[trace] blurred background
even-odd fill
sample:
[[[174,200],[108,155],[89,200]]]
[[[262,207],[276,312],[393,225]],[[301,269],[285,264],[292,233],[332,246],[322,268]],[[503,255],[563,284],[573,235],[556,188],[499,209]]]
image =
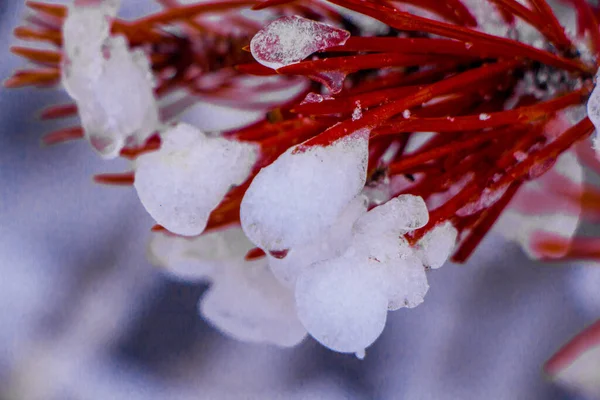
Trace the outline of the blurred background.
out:
[[[367,352],[365,360],[328,351],[309,338],[296,348],[283,350],[265,345],[239,343],[222,335],[197,316],[196,304],[207,287],[177,281],[149,264],[145,256],[152,221],[139,202],[133,189],[98,186],[91,181],[94,173],[126,171],[124,161],[101,161],[84,142],[41,148],[40,135],[57,127],[55,123],[38,121],[38,112],[43,106],[67,100],[59,90],[1,89],[0,99],[0,400],[210,399],[575,399],[545,379],[540,366],[566,341],[600,315],[600,269],[593,265],[538,264],[527,260],[519,248],[491,234],[467,265],[448,265],[429,274],[431,288],[423,305],[390,313],[384,334]],[[1,0],[0,7],[1,79],[24,62],[9,53],[11,33],[24,13],[24,5],[18,0]],[[145,0],[124,0],[123,15],[139,14],[151,8]],[[213,112],[199,109],[194,112],[194,120],[214,125]]]

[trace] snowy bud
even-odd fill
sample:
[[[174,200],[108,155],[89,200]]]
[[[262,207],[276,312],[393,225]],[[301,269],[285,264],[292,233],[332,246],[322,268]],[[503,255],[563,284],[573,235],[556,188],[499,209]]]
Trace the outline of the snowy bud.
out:
[[[439,268],[446,262],[455,246],[458,233],[456,229],[450,222],[446,222],[436,226],[424,235],[419,241],[416,246],[415,252],[425,266],[436,269]]]
[[[316,146],[300,149],[296,146],[289,149],[270,165],[262,169],[254,179],[243,199],[240,210],[242,228],[251,241],[266,250],[284,250],[307,244],[330,228],[348,205],[364,187],[368,157],[368,134],[364,131],[359,131],[327,146]]]
[[[388,309],[392,311],[405,307],[409,308],[413,308],[422,303],[429,288],[427,277],[422,263],[416,256],[408,256],[396,259],[394,263],[389,263],[383,266],[386,270],[387,279],[386,292],[388,299]]]
[[[366,212],[366,198],[360,194],[349,205],[331,228],[324,235],[317,237],[310,243],[306,245],[291,249],[284,258],[277,258],[267,255],[271,270],[277,279],[283,284],[289,287],[294,287],[298,276],[312,264],[321,261],[341,256],[352,243],[352,227],[356,220]]]
[[[388,309],[393,310],[403,307],[415,307],[421,303],[429,288],[423,264],[415,255],[413,249],[401,235],[410,230],[421,227],[427,223],[429,216],[424,202],[421,197],[410,195],[402,195],[374,208],[360,218],[354,226],[355,234],[353,248],[356,257],[361,258],[367,262],[373,270],[378,270],[386,276],[384,291],[388,300]]]
[[[384,290],[384,275],[370,267],[365,263],[358,263],[351,257],[341,257],[329,261],[313,264],[310,269],[299,277],[296,286],[296,303],[299,318],[310,334],[323,345],[340,352],[363,354],[365,348],[369,346],[379,337],[385,325],[387,315],[388,299]]]
[[[412,230],[420,228],[427,224],[429,217],[428,211],[425,202],[421,197],[412,195],[402,195],[388,201],[386,203],[374,208],[362,217],[356,224],[355,229],[359,234],[363,232],[368,234],[383,233],[392,233],[396,235],[400,235]]]
[[[404,307],[413,308],[420,304],[424,299],[429,287],[424,267],[421,261],[414,254],[413,250],[405,239],[393,234],[382,234],[373,236],[361,235],[355,236],[353,248],[348,251],[356,259],[368,264],[373,271],[377,271],[385,277],[385,284],[382,289],[388,301],[388,310],[394,310]]]
[[[241,184],[247,179],[257,158],[257,150],[253,145],[217,138],[207,138],[204,133],[187,124],[180,124],[163,132],[161,148],[157,151],[141,155],[136,162],[135,185],[139,198],[146,209],[155,220],[170,231],[181,235],[190,236],[198,235],[204,230],[210,213],[215,209],[232,186]]]

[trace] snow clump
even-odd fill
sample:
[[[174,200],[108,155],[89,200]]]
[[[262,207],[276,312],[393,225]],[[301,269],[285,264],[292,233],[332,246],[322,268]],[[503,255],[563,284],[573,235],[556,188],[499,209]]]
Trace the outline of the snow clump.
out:
[[[167,129],[161,133],[162,144],[159,150],[139,156],[136,160],[136,166],[134,186],[142,203],[151,216],[160,224],[171,232],[186,236],[196,236],[204,231],[210,214],[219,204],[231,187],[243,183],[249,176],[258,157],[258,151],[255,145],[219,138],[210,138],[193,126],[182,123]]]
[[[255,343],[265,343],[283,347],[290,347],[298,344],[306,337],[306,331],[298,319],[295,309],[293,291],[279,283],[269,270],[266,258],[249,261],[244,260],[245,253],[253,247],[239,227],[230,227],[193,238],[188,238],[161,232],[155,232],[150,245],[150,260],[159,266],[165,268],[169,274],[188,281],[206,281],[212,283],[207,292],[200,300],[198,305],[200,314],[210,323],[225,334],[237,340]]]
[[[122,36],[110,36],[110,22],[115,16],[119,5],[115,0],[88,2],[82,5],[74,4],[70,6],[63,30],[65,56],[61,68],[63,85],[70,96],[74,99],[78,109],[85,135],[95,150],[104,158],[115,158],[125,146],[139,146],[158,129],[159,121],[158,108],[153,89],[154,83],[149,61],[142,50],[130,50],[126,39]]]
[[[240,209],[241,225],[248,238],[265,251],[281,251],[308,244],[317,236],[324,234],[336,221],[347,206],[362,190],[365,183],[368,158],[368,131],[360,130],[327,146],[302,147],[302,144],[290,148],[271,164],[261,170],[252,182],[242,201]]]

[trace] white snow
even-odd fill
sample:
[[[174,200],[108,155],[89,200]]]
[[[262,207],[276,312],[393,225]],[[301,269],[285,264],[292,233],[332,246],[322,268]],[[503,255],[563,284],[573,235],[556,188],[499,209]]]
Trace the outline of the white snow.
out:
[[[289,149],[270,165],[262,169],[252,182],[243,199],[240,210],[242,228],[251,241],[266,251],[283,250],[305,245],[331,228],[343,211],[364,187],[368,157],[368,131],[360,130],[327,146],[314,146],[304,149],[295,146]]]
[[[414,307],[421,303],[429,287],[422,262],[415,255],[414,250],[401,235],[410,231],[424,226],[428,221],[428,211],[422,198],[411,195],[403,195],[392,199],[386,203],[374,208],[360,218],[354,225],[354,244],[352,250],[357,259],[365,260],[373,270],[377,270],[385,276],[385,292],[388,299],[388,306],[391,311],[403,307]]]
[[[358,232],[368,232],[368,234],[379,233],[392,233],[398,236],[405,233],[410,230],[418,229],[426,225],[429,219],[428,211],[425,202],[421,197],[412,195],[403,195],[392,199],[382,205],[374,208],[361,218],[356,224],[355,229]]]
[[[169,273],[182,280],[191,281],[206,280],[212,284],[205,296],[199,301],[199,310],[202,316],[218,329],[227,335],[241,341],[272,344],[284,347],[297,345],[306,335],[306,331],[296,316],[293,291],[279,283],[269,271],[266,258],[252,261],[245,261],[244,256],[253,246],[239,227],[230,227],[193,238],[189,238],[162,233],[155,233],[150,244],[150,260],[155,264],[166,269]]]
[[[435,269],[440,268],[450,256],[456,244],[458,232],[450,222],[446,222],[436,226],[422,237],[417,244],[415,250],[416,254],[425,266]]]
[[[162,143],[161,148],[157,151],[141,155],[136,161],[135,187],[142,203],[151,216],[160,224],[170,231],[180,235],[193,236],[203,232],[210,214],[218,205],[231,187],[243,183],[248,177],[258,157],[258,150],[254,145],[217,138],[209,138],[203,133],[191,125],[181,123],[161,133]]]
[[[62,66],[62,82],[69,95],[75,100],[86,136],[96,151],[104,158],[115,158],[126,145],[140,145],[157,130],[159,124],[158,109],[153,90],[153,81],[149,61],[142,50],[131,51],[125,38],[121,36],[109,37],[110,21],[116,12],[117,2],[99,2],[98,5],[73,6],[69,8],[69,12],[63,28],[65,56]]]
[[[383,275],[372,269],[365,263],[358,263],[350,257],[341,257],[335,259],[313,264],[310,269],[299,277],[296,287],[296,301],[298,316],[309,333],[322,344],[336,351],[348,353],[361,353],[379,337],[386,323],[388,299],[384,290]]]
[[[388,300],[388,309],[391,311],[397,310],[404,307],[409,308],[414,308],[423,302],[429,287],[424,267],[421,261],[415,256],[401,256],[392,262],[383,266],[386,270],[386,293]]]
[[[225,262],[233,260],[242,260],[247,253],[253,246],[238,227],[231,227],[191,238],[179,236],[163,232],[153,232],[148,249],[148,258],[151,263],[161,268],[171,276],[186,281],[201,281],[210,279],[221,266]]]
[[[252,39],[250,45],[251,53],[260,64],[273,69],[277,69],[301,61],[313,53],[334,46],[343,45],[350,36],[349,32],[323,23],[296,16],[284,16],[272,22],[257,33]]]
[[[110,21],[116,13],[108,3],[100,3],[95,6],[80,6],[73,4],[69,6],[68,13],[62,28],[63,38],[63,50],[67,62],[63,71],[68,79],[64,81],[67,91],[71,92],[68,83],[78,85],[72,81],[76,78],[81,79],[81,83],[98,79],[101,73],[101,67],[102,61],[101,52],[103,44],[110,34]]]
[[[431,266],[442,264],[449,255],[451,247],[447,242],[454,228],[444,225],[437,227],[419,243],[418,248],[412,248],[402,235],[426,224],[428,220],[427,208],[421,197],[402,195],[366,213],[366,198],[360,194],[351,199],[334,222],[320,234],[314,234],[304,245],[292,247],[284,258],[267,257],[246,262],[243,255],[253,246],[237,227],[191,238],[178,237],[162,233],[155,236],[151,248],[151,258],[182,279],[205,279],[213,283],[207,295],[200,302],[200,312],[210,322],[227,335],[242,341],[263,342],[287,347],[299,343],[307,332],[324,345],[335,351],[355,354],[360,358],[364,357],[366,348],[376,340],[384,329],[388,311],[415,307],[422,302],[429,288],[423,258]],[[438,238],[442,243],[433,243]]]
[[[305,338],[306,332],[296,315],[294,296],[290,290],[279,283],[268,269],[267,262],[265,258],[253,261],[240,261],[223,264],[223,268],[219,270],[209,291],[200,302],[200,312],[207,320],[229,336],[241,341],[273,344],[283,347],[295,346]]]
[[[356,354],[361,359],[364,355],[364,350],[376,340],[385,325],[387,311],[415,307],[421,303],[429,288],[424,266],[406,240],[399,235],[427,223],[427,210],[422,199],[414,196],[406,195],[394,199],[362,215],[352,228],[353,237],[352,242],[343,255],[324,260],[303,268],[296,278],[296,301],[299,317],[309,333],[325,346],[337,351]]]
[[[291,288],[295,287],[296,281],[299,275],[308,267],[314,263],[341,256],[348,248],[352,242],[352,227],[357,219],[366,212],[366,198],[360,194],[351,202],[331,228],[322,236],[316,237],[307,245],[291,249],[285,257],[281,259],[266,255],[269,259],[269,265],[276,278],[283,284]]]

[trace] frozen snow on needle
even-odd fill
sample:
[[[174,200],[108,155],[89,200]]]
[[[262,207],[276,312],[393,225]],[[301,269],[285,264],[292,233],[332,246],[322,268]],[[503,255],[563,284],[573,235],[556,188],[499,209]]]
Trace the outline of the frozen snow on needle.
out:
[[[350,32],[323,23],[296,16],[285,16],[274,21],[258,32],[253,38],[250,45],[252,55],[261,64],[267,67],[275,69],[301,61],[313,53],[330,47],[343,45],[350,36]]]

